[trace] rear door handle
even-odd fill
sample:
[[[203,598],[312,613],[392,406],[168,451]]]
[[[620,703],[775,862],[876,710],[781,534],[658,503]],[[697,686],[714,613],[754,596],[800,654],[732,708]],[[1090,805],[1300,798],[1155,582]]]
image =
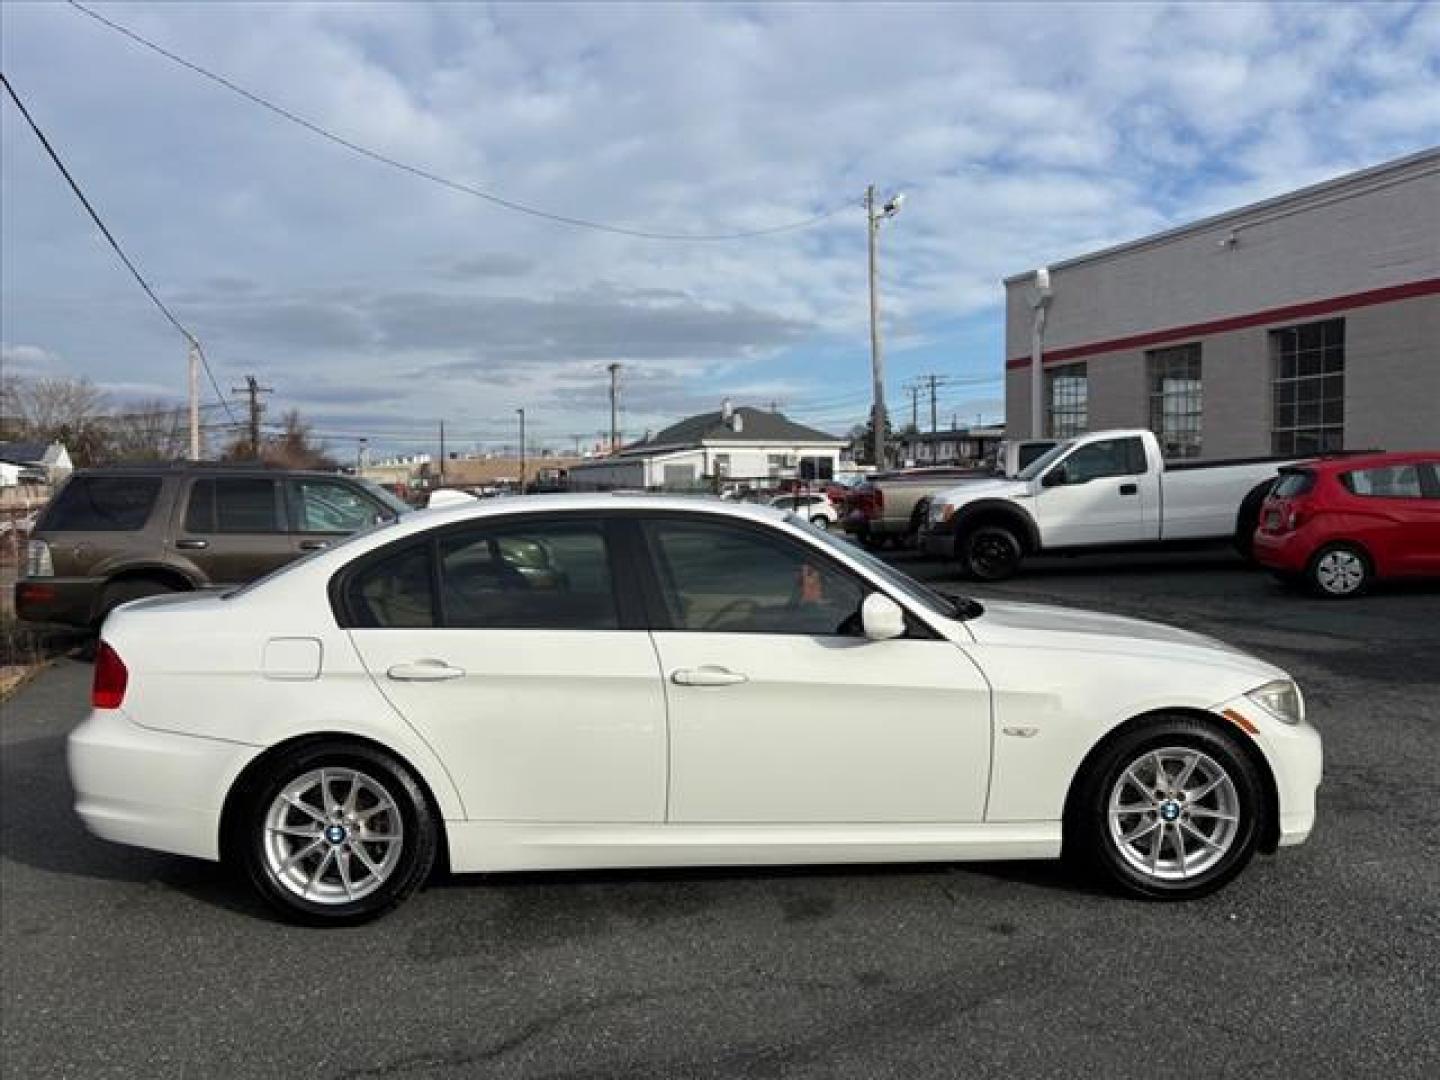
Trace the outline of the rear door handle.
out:
[[[678,685],[695,686],[724,686],[744,683],[748,681],[748,677],[741,673],[734,672],[719,666],[708,665],[691,669],[676,669],[671,676],[671,680]]]
[[[300,549],[306,551],[318,550],[328,548],[330,541],[322,540],[304,540],[299,545]]]
[[[396,664],[388,669],[387,674],[390,679],[398,681],[444,681],[462,677],[466,674],[464,670],[437,659],[422,659],[405,663]]]
[[[1119,493],[1123,496],[1138,494],[1138,486],[1133,483],[1126,483],[1119,486]]]
[[[183,539],[177,541],[175,546],[180,549],[204,549],[208,547],[208,541],[201,539]]]

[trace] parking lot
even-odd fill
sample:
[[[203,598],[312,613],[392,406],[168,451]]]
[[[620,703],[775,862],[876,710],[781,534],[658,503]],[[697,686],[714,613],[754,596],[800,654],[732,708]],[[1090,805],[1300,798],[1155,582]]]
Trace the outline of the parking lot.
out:
[[[277,923],[217,867],[93,841],[71,815],[63,737],[85,708],[89,667],[60,660],[4,706],[0,784],[0,919],[3,923],[3,1063],[8,1076],[618,1077],[1355,1076],[1431,1076],[1440,1062],[1440,783],[1440,587],[1394,589],[1342,604],[1288,593],[1224,552],[1089,560],[1041,560],[1011,583],[968,590],[942,565],[899,553],[894,562],[920,577],[977,595],[1090,607],[1174,623],[1228,640],[1291,670],[1304,689],[1328,753],[1317,831],[1308,845],[1262,859],[1222,894],[1183,906],[1131,902],[1092,892],[1052,863],[464,877],[438,882],[381,923],[322,933]]]

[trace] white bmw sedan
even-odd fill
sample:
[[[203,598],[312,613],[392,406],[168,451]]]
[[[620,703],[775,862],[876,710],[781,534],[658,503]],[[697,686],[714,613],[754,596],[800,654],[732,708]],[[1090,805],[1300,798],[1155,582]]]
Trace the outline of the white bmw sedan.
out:
[[[234,860],[264,897],[295,919],[331,925],[370,919],[404,900],[444,860],[454,872],[692,865],[1072,858],[1129,894],[1175,899],[1211,892],[1238,874],[1256,851],[1302,842],[1311,831],[1323,754],[1297,688],[1284,672],[1202,635],[1136,620],[1034,605],[969,601],[936,593],[796,516],[731,502],[593,495],[485,502],[409,516],[358,535],[233,593],[156,598],[127,604],[108,617],[96,660],[92,710],[68,741],[78,814],[99,837],[194,857]]]

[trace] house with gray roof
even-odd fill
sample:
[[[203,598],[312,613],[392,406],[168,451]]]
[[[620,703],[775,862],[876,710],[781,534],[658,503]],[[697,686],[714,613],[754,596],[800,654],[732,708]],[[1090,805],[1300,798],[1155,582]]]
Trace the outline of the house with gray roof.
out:
[[[0,486],[13,486],[22,482],[57,483],[66,478],[73,470],[73,464],[67,449],[61,442],[13,442],[0,442]]]
[[[748,407],[734,407],[727,399],[719,410],[689,417],[626,447],[612,455],[570,467],[568,484],[572,490],[704,490],[726,485],[768,486],[790,478],[829,479],[838,471],[845,440],[791,420],[779,412]]]

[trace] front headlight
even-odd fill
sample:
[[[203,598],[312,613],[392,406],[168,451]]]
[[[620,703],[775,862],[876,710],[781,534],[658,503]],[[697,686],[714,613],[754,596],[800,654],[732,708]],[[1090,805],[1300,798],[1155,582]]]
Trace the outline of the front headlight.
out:
[[[1292,680],[1283,679],[1268,683],[1248,693],[1246,697],[1280,721],[1293,725],[1301,723],[1304,718],[1304,705],[1303,698],[1298,687]]]

